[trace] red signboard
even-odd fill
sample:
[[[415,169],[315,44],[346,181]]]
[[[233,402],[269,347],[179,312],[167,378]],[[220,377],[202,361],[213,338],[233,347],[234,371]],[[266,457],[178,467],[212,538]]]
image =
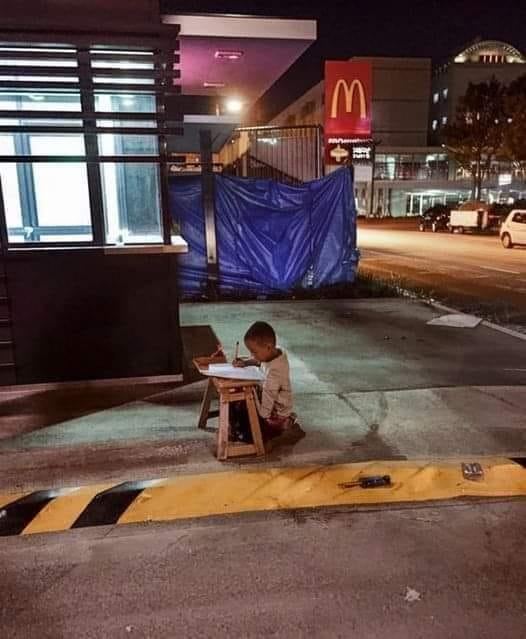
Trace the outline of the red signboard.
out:
[[[330,137],[363,138],[371,137],[372,108],[372,70],[370,62],[336,61],[325,61],[325,131],[326,143]]]

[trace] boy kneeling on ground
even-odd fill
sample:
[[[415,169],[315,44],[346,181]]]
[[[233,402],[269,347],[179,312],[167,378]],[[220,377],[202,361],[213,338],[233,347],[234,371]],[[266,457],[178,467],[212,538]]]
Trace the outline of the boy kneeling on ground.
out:
[[[289,364],[286,352],[277,346],[275,332],[271,325],[265,322],[257,321],[249,328],[244,337],[245,346],[251,354],[251,358],[238,358],[233,361],[233,365],[239,367],[259,365],[264,375],[264,379],[257,407],[260,420],[263,439],[267,441],[289,432],[304,435],[297,421],[293,408],[293,403]],[[251,441],[251,436],[248,417],[244,403],[233,405],[232,426],[234,438],[243,441]]]

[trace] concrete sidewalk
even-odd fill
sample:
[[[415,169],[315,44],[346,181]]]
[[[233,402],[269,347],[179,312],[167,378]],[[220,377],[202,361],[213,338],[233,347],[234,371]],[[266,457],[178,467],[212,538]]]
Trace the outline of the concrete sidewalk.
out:
[[[187,305],[182,306],[183,325],[210,325],[227,349],[231,348],[253,321],[260,319],[272,322],[291,361],[297,411],[307,436],[293,447],[276,450],[264,461],[249,460],[226,464],[278,464],[341,463],[374,459],[432,458],[485,455],[520,456],[526,452],[526,343],[482,326],[472,329],[454,329],[427,325],[428,320],[440,314],[422,304],[405,300],[330,300],[299,302]],[[0,398],[0,410],[12,416],[0,420],[0,486],[4,489],[41,486],[57,481],[63,485],[83,481],[155,476],[185,472],[219,471],[226,468],[212,457],[213,434],[196,430],[203,381],[173,389],[161,386],[136,390],[132,397],[116,394],[116,401],[98,402],[76,391],[77,417],[60,409],[73,403],[67,391],[50,396]],[[39,404],[46,412],[46,418],[35,419]]]

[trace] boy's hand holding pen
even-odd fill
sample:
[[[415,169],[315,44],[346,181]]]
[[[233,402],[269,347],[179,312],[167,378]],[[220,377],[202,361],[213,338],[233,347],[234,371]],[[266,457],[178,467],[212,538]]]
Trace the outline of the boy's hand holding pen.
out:
[[[235,352],[234,357],[232,364],[235,367],[240,367],[240,368],[245,366],[245,362],[243,359],[239,358],[239,342],[236,342]]]

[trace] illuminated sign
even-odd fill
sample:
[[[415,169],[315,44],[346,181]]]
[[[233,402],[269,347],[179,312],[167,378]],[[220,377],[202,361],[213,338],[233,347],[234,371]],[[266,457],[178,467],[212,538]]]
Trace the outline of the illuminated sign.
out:
[[[356,146],[352,148],[353,161],[370,161],[372,158],[372,148],[367,146]]]
[[[354,162],[361,161],[370,161],[372,157],[371,149],[372,109],[372,68],[370,62],[354,62],[326,61],[325,66],[325,158],[327,163],[331,164],[344,162],[350,159]]]
[[[360,119],[367,119],[367,108],[365,96],[365,91],[362,82],[357,79],[353,79],[349,87],[346,80],[340,78],[337,82],[332,94],[330,118],[338,118],[339,110],[339,106],[340,90],[343,90],[345,99],[345,112],[348,114],[353,112],[353,101],[355,90],[357,91],[359,99],[359,115]]]
[[[338,136],[349,137],[370,137],[372,120],[372,68],[370,62],[354,62],[326,61],[325,66],[325,136],[330,137]]]
[[[338,164],[349,157],[349,151],[343,148],[339,145],[329,151],[330,157],[334,159]]]
[[[328,137],[326,140],[326,161],[332,164],[336,163],[339,164],[345,162],[350,161],[354,164],[366,164],[373,161],[373,155],[374,141],[370,139],[339,137]]]

